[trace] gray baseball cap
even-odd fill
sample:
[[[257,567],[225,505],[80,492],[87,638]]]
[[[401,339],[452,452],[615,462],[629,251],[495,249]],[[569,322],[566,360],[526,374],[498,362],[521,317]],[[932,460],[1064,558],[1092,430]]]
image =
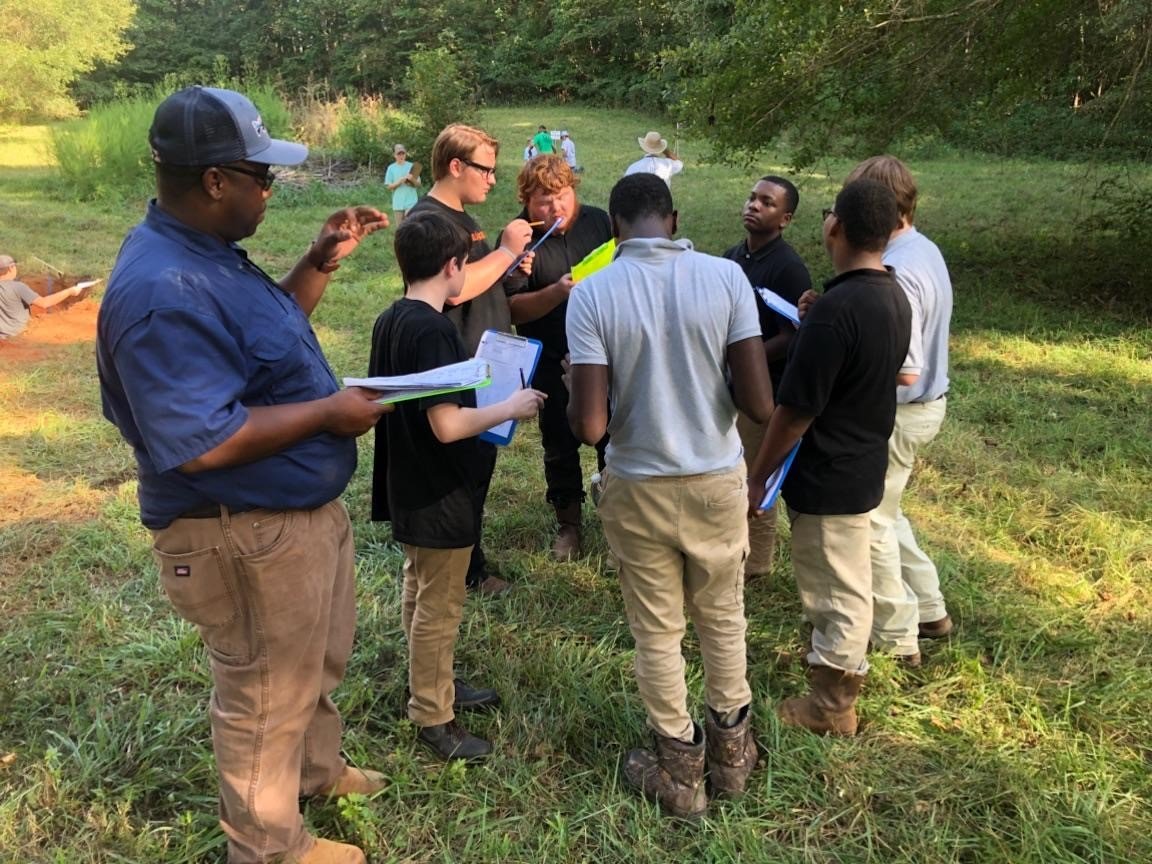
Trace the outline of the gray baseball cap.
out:
[[[16,262],[14,258],[10,255],[4,254],[0,254],[0,271],[5,271],[11,267],[15,266]]]
[[[304,145],[270,137],[254,104],[246,96],[234,91],[196,85],[179,91],[168,97],[157,107],[149,134],[149,141],[154,161],[161,164],[181,166],[208,166],[243,160],[261,164],[294,165],[304,162],[309,149]]]

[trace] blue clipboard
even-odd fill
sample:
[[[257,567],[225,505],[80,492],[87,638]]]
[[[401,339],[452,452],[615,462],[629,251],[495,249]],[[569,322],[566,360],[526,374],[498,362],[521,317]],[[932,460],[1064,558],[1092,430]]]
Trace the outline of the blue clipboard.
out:
[[[541,237],[515,259],[504,275],[505,278],[511,275],[517,268],[528,253],[533,252],[556,230],[563,221],[563,217],[557,217],[551,226],[543,233]]]
[[[489,329],[482,334],[475,357],[486,361],[489,365],[491,376],[491,385],[477,391],[477,408],[503,401],[515,391],[530,385],[542,352],[542,343],[537,340]],[[518,421],[509,420],[483,432],[478,436],[481,440],[501,446],[506,446],[511,442]]]
[[[760,510],[767,510],[773,507],[802,442],[802,439],[797,441],[795,445],[790,451],[781,464],[765,483],[765,494],[760,505]]]

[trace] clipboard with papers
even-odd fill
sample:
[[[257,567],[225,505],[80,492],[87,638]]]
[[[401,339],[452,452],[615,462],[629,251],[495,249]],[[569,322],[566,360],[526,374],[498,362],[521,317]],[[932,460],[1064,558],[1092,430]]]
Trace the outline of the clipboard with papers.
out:
[[[475,359],[486,363],[491,371],[491,386],[477,392],[477,407],[483,407],[503,401],[516,391],[530,385],[542,352],[542,343],[537,340],[487,329],[482,335],[476,354]],[[482,440],[501,446],[507,446],[511,441],[517,424],[516,420],[508,420],[481,433],[478,437]]]
[[[416,373],[397,376],[384,376],[365,378],[343,378],[344,387],[360,387],[380,391],[382,395],[376,400],[383,404],[388,404],[465,390],[486,388],[491,384],[492,376],[489,364],[481,360],[472,359]]]
[[[765,493],[760,505],[760,510],[767,510],[773,507],[778,497],[784,481],[791,467],[802,442],[801,438],[794,446],[777,469],[769,477],[765,484]]]

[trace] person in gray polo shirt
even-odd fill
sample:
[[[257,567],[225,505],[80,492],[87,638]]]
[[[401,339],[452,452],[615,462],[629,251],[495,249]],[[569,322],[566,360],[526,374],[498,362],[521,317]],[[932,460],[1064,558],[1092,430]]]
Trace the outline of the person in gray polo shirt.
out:
[[[911,526],[900,506],[918,451],[936,437],[945,418],[948,386],[948,341],[953,302],[952,287],[947,267],[938,247],[913,226],[918,191],[916,183],[906,166],[894,157],[886,155],[869,158],[852,169],[847,182],[864,177],[881,182],[894,192],[900,212],[900,225],[891,236],[882,258],[907,296],[913,313],[909,353],[901,372],[901,385],[897,389],[897,414],[889,446],[889,459],[883,500],[873,513],[871,551],[874,605],[872,640],[875,650],[893,654],[905,665],[918,666],[921,661],[918,640],[948,637],[953,628],[940,587],[936,566],[918,545]]]
[[[35,306],[44,310],[80,294],[82,289],[77,286],[68,287],[47,296],[42,296],[25,283],[17,280],[18,271],[15,260],[9,255],[0,255],[0,341],[19,334],[27,327],[30,316],[30,308]]]

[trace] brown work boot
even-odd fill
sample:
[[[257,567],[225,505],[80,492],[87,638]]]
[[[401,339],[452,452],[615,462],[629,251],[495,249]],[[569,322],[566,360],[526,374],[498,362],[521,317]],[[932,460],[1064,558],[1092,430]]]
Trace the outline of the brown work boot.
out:
[[[821,665],[813,665],[808,668],[810,691],[806,696],[786,699],[777,707],[777,714],[785,725],[802,727],[819,734],[830,734],[842,736],[856,735],[858,724],[855,706],[865,677]]]
[[[714,797],[735,798],[744,794],[747,780],[757,763],[758,753],[750,725],[750,705],[740,709],[739,718],[735,725],[727,727],[721,725],[715,711],[709,707],[706,711],[706,758],[708,779]]]
[[[939,639],[944,638],[950,635],[953,629],[953,622],[949,615],[945,615],[944,617],[935,621],[927,622],[919,622],[918,635],[920,639]]]
[[[579,502],[564,506],[554,506],[559,527],[551,551],[553,559],[560,562],[568,561],[581,555],[581,529],[582,505]]]
[[[704,815],[707,809],[707,801],[704,784],[705,745],[700,727],[694,724],[694,739],[692,744],[654,734],[655,750],[637,749],[628,753],[623,766],[625,781],[649,800],[659,804],[670,815],[682,819],[694,820]]]
[[[346,765],[342,775],[326,787],[320,790],[315,794],[331,797],[341,797],[352,794],[372,795],[387,788],[388,784],[384,774],[376,771],[361,769]]]
[[[291,859],[292,864],[367,864],[367,859],[364,853],[360,848],[353,845],[317,838],[315,844],[309,852],[302,856]]]

